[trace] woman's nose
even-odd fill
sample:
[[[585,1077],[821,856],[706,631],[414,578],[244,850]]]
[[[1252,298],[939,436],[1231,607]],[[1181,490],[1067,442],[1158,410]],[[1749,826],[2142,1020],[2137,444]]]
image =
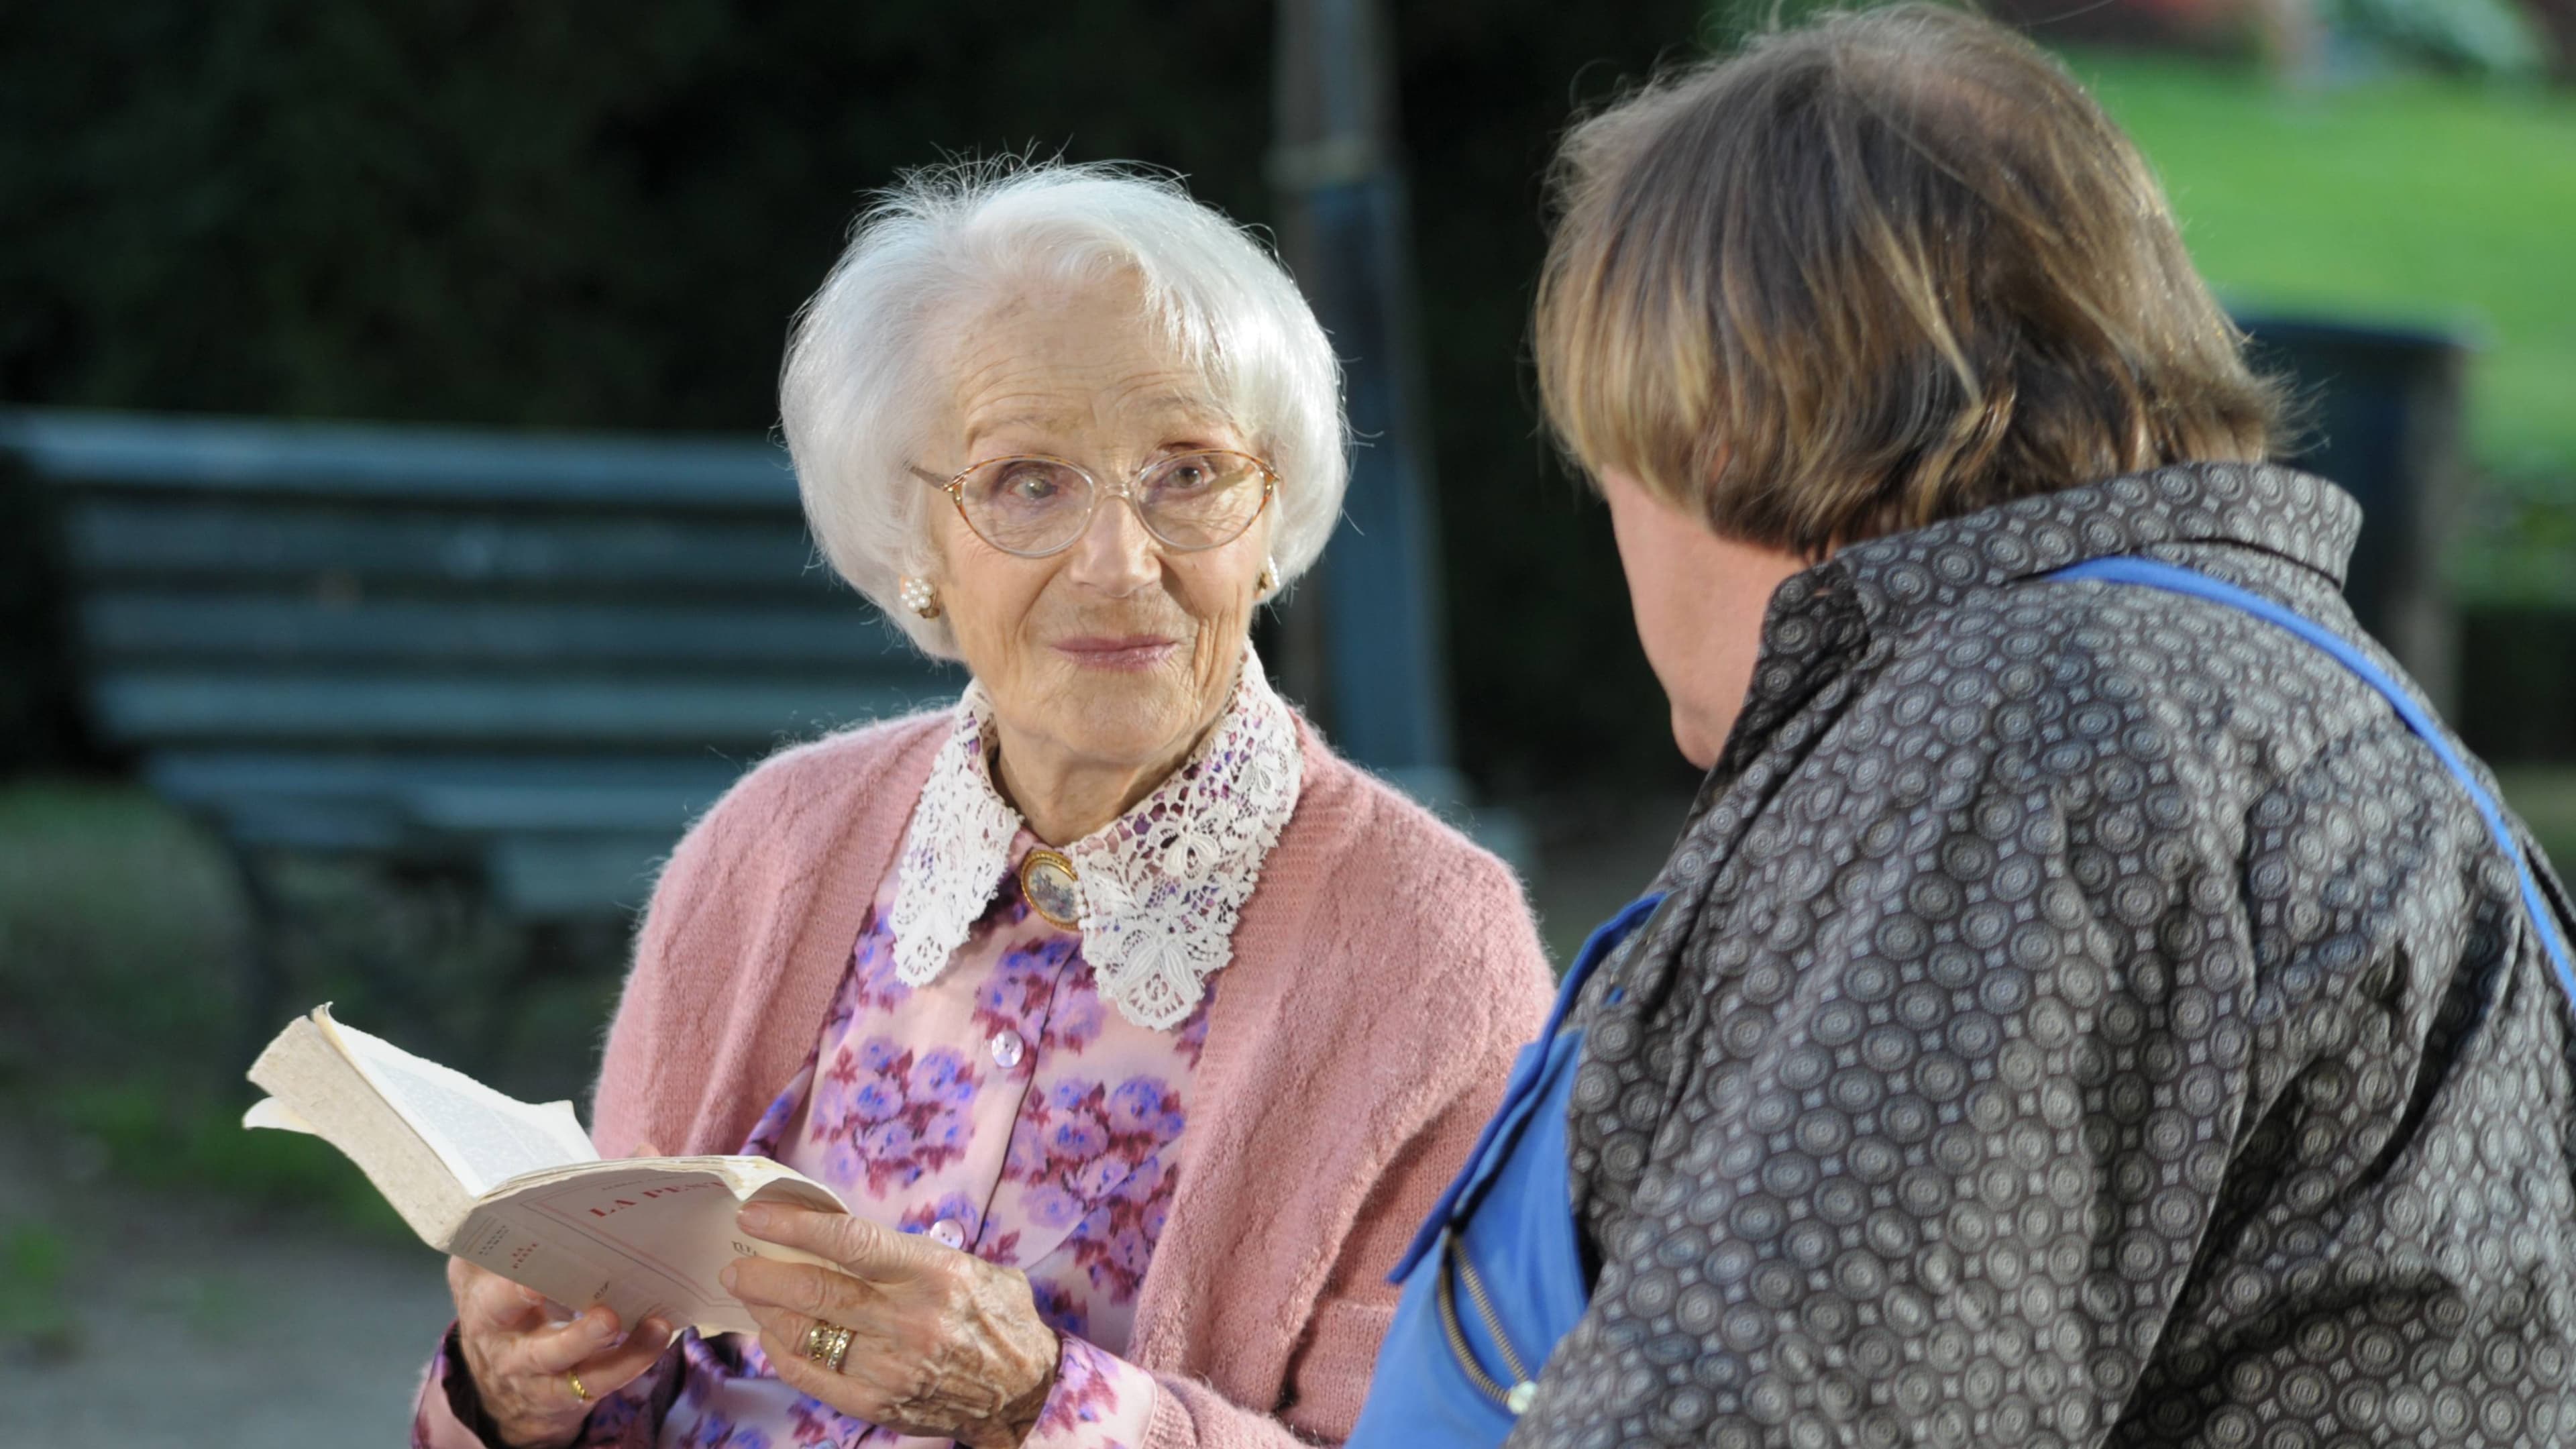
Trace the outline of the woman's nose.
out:
[[[1144,527],[1135,503],[1122,494],[1103,497],[1072,547],[1069,566],[1077,582],[1117,597],[1153,585],[1160,577],[1157,541]]]

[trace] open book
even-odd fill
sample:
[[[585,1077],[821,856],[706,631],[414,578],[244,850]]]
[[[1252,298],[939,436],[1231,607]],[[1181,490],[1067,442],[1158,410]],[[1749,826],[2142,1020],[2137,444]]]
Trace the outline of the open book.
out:
[[[630,1329],[649,1314],[708,1333],[757,1331],[746,1310],[716,1280],[722,1267],[738,1255],[821,1263],[809,1254],[749,1238],[734,1226],[737,1208],[753,1199],[827,1211],[847,1211],[833,1191],[777,1162],[750,1156],[709,1156],[602,1161],[566,1101],[531,1106],[334,1020],[327,1005],[289,1024],[263,1051],[248,1076],[271,1096],[249,1110],[243,1124],[318,1135],[356,1163],[414,1231],[432,1247],[468,1260],[577,1309],[605,1302]]]

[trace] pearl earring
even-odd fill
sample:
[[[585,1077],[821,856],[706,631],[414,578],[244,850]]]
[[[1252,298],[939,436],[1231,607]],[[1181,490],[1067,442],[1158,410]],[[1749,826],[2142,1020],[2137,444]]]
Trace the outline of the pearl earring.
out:
[[[903,605],[924,620],[936,619],[943,612],[935,587],[926,579],[907,576],[900,581],[899,598]]]
[[[1275,558],[1265,558],[1264,567],[1256,582],[1256,597],[1265,600],[1277,592],[1280,586],[1278,567]]]

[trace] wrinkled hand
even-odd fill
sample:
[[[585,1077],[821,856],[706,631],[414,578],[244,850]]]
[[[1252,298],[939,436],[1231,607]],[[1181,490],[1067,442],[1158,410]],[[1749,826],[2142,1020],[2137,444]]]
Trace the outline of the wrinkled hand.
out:
[[[560,1322],[563,1311],[540,1294],[464,1260],[451,1258],[447,1275],[456,1303],[465,1364],[485,1409],[506,1443],[517,1449],[552,1449],[572,1442],[596,1401],[633,1381],[659,1358],[674,1330],[649,1317],[635,1334],[620,1334],[616,1313],[602,1305]],[[577,1398],[571,1383],[576,1373],[590,1398]]]
[[[556,1449],[575,1440],[591,1408],[602,1398],[622,1389],[654,1364],[677,1331],[671,1325],[649,1317],[631,1334],[622,1332],[616,1313],[601,1304],[576,1315],[540,1294],[462,1259],[450,1258],[447,1275],[456,1307],[465,1365],[485,1411],[505,1443],[515,1449]],[[577,1397],[571,1384],[577,1374],[588,1398]],[[647,1146],[638,1155],[660,1155]]]
[[[789,1386],[855,1418],[909,1435],[955,1439],[975,1449],[1012,1449],[1027,1438],[1053,1386],[1060,1354],[1058,1336],[1039,1319],[1026,1276],[917,1236],[903,1234],[845,1215],[754,1204],[738,1219],[745,1232],[771,1242],[808,1251],[840,1265],[842,1271],[745,1257],[728,1266],[723,1279],[761,1327],[760,1342],[774,1370]],[[852,1330],[848,1352],[837,1374],[802,1356],[807,1333],[818,1320]]]

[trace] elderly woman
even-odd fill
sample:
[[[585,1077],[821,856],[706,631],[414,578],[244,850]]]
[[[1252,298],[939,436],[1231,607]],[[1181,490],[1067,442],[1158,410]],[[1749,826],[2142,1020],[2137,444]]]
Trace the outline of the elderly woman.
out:
[[[837,1189],[851,1214],[747,1210],[741,1229],[829,1266],[744,1258],[727,1277],[763,1331],[711,1341],[592,1310],[567,1321],[507,1282],[453,1263],[459,1322],[422,1395],[416,1444],[1290,1445],[1346,1435],[1396,1298],[1385,1273],[1498,1096],[1513,1053],[1543,1017],[1549,974],[1517,885],[1505,867],[1335,755],[1272,691],[1247,643],[1253,613],[1314,561],[1336,522],[1345,469],[1336,362],[1282,269],[1241,231],[1159,179],[1059,166],[917,177],[872,213],[798,323],[782,375],[783,420],[816,536],[835,567],[933,654],[962,660],[973,678],[957,707],[837,735],[768,760],[689,832],[658,883],[608,1044],[594,1112],[602,1152],[766,1153]]]
[[[1574,131],[1535,335],[1550,419],[1607,501],[1645,652],[1667,691],[1678,746],[1709,774],[1693,818],[1622,947],[1579,963],[1565,1034],[1582,1034],[1515,1150],[1495,1151],[1412,1273],[1356,1445],[2246,1445],[2560,1443],[2576,1383],[2576,1133],[2563,889],[2340,597],[2359,512],[2332,484],[2265,463],[2275,402],[2193,268],[2139,155],[2056,64],[2009,32],[1954,10],[1907,7],[1826,20],[1659,85]]]

